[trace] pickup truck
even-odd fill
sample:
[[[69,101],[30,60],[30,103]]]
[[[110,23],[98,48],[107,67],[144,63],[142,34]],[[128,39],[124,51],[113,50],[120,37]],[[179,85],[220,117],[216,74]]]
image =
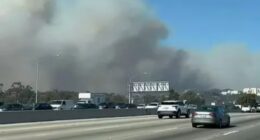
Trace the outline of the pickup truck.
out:
[[[157,114],[159,119],[161,119],[165,116],[169,116],[169,118],[173,118],[174,115],[176,118],[180,118],[183,114],[186,118],[189,118],[190,116],[190,114],[193,109],[192,107],[187,104],[183,101],[173,100],[169,100],[167,101],[163,101],[159,106],[157,110]]]

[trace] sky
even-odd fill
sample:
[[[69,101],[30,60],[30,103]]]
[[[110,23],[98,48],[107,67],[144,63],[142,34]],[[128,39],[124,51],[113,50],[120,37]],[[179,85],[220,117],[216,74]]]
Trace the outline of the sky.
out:
[[[168,39],[163,42],[168,45],[172,45],[178,48],[186,49],[199,50],[208,50],[218,45],[222,44],[233,43],[238,44],[242,44],[246,46],[253,52],[260,52],[260,44],[259,40],[260,34],[260,0],[146,0],[149,6],[151,6],[156,16],[158,16],[166,25],[170,31]]]

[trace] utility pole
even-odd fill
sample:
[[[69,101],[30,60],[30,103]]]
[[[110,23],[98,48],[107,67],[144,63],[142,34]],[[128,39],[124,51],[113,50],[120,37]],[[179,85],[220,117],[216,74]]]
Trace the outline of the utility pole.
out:
[[[132,102],[131,99],[132,101],[131,96],[131,77],[128,82],[129,82],[128,85],[128,92],[129,104],[133,103]]]
[[[38,87],[39,73],[39,62],[37,62],[36,71],[36,80],[35,87],[36,85],[35,91],[36,95],[35,96],[35,104],[39,103],[38,102]]]

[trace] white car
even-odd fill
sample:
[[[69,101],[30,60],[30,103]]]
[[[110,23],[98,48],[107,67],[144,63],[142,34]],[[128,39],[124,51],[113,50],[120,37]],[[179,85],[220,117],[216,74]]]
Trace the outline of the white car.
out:
[[[51,101],[50,105],[52,106],[53,110],[72,110],[74,108],[74,104],[75,105],[73,100],[55,100]]]
[[[241,108],[242,112],[251,112],[251,107],[249,106],[244,106]]]
[[[164,117],[162,116],[169,116],[169,118],[173,118],[173,116],[176,116],[176,118],[180,118],[181,115],[185,115],[186,118],[189,118],[190,116],[190,112],[192,108],[189,107],[189,105],[185,104],[184,101],[170,100],[168,101],[163,101],[160,105],[157,111],[158,118],[161,119]]]
[[[145,104],[138,104],[137,107],[137,109],[145,109]]]
[[[259,112],[260,112],[260,104],[258,104],[256,108],[256,111]]]
[[[159,107],[159,103],[155,102],[153,102],[145,106],[145,109],[157,109]]]

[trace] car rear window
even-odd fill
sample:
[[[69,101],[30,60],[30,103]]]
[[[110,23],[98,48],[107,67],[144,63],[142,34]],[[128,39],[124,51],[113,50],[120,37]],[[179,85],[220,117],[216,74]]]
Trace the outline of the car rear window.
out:
[[[61,104],[63,102],[61,101],[52,101],[51,104]]]
[[[211,106],[203,106],[201,107],[200,107],[196,110],[199,111],[208,111],[208,112],[212,111],[216,111],[217,109],[217,107]]]
[[[165,105],[181,105],[183,103],[179,102],[163,102],[160,104]]]

